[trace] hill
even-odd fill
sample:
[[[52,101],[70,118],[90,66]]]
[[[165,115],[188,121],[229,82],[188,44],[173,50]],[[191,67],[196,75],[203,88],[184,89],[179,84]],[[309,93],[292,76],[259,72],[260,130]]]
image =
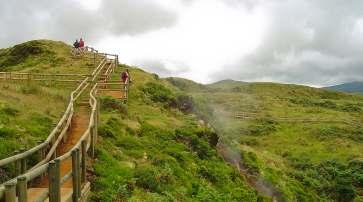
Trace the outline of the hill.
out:
[[[326,87],[324,88],[329,89],[343,92],[358,93],[363,93],[363,82],[353,82],[349,83],[346,83],[338,85]]]
[[[101,107],[99,134],[95,161],[89,171],[92,184],[92,193],[91,201],[207,201],[215,200],[224,201],[269,201],[247,185],[246,179],[242,176],[231,166],[224,162],[217,152],[216,145],[218,141],[218,136],[211,128],[201,123],[197,117],[190,113],[189,103],[190,98],[164,80],[160,79],[154,74],[149,74],[139,69],[120,64],[113,76],[117,80],[121,71],[129,67],[133,82],[130,89],[128,105],[123,104],[120,100],[105,96],[99,96]],[[23,147],[29,148],[39,140],[44,140],[62,113],[67,102],[69,93],[76,85],[71,84],[66,86],[51,82],[16,82],[2,81],[0,87],[8,90],[0,92],[1,114],[0,137],[1,141],[0,148],[2,158]],[[1,51],[1,67],[3,71],[62,73],[88,73],[94,66],[84,58],[70,58],[70,47],[61,42],[39,40],[27,42]],[[24,58],[17,62],[11,62],[13,57],[19,57]]]
[[[223,80],[210,84],[207,85],[207,86],[214,89],[233,89],[233,88],[241,86],[243,84],[247,84],[246,82],[231,80]]]
[[[91,201],[273,201],[362,201],[363,191],[363,131],[362,124],[363,96],[301,86],[269,83],[247,83],[235,81],[223,81],[208,85],[202,85],[186,79],[174,78],[161,79],[155,74],[150,74],[138,68],[120,64],[112,78],[117,80],[120,72],[126,68],[130,69],[132,81],[130,88],[129,101],[126,106],[119,100],[106,96],[99,96],[101,107],[99,134],[96,155],[92,168],[87,168],[92,184],[92,193]],[[25,82],[2,82],[0,97],[0,154],[4,156],[22,147],[30,147],[47,136],[64,109],[69,93],[76,85],[59,85],[52,82],[29,83]],[[5,71],[88,74],[94,66],[91,60],[70,57],[71,47],[61,42],[37,40],[0,50],[0,68]]]
[[[363,146],[363,131],[362,124],[363,96],[349,94],[295,85],[287,85],[268,83],[229,84],[223,81],[223,88],[215,88],[198,92],[185,92],[194,98],[195,112],[213,127],[220,137],[219,152],[227,161],[235,165],[247,178],[250,186],[281,201],[361,201],[363,194],[362,178],[363,174],[363,156],[360,151]]]
[[[53,81],[31,83],[24,81],[12,82],[0,80],[0,112],[0,137],[1,141],[0,148],[0,158],[3,158],[23,148],[29,148],[38,142],[45,139],[63,114],[71,92],[76,86],[75,82],[64,85],[55,85]],[[39,73],[89,73],[93,65],[88,61],[83,60],[79,58],[70,58],[70,53],[71,47],[65,43],[46,40],[37,40],[23,43],[10,48],[0,50],[0,71],[9,71]]]

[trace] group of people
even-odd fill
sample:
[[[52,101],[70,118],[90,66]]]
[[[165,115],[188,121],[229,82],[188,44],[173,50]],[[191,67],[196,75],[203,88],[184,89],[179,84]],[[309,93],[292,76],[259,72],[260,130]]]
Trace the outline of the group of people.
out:
[[[77,49],[83,49],[85,44],[84,40],[81,38],[80,38],[79,42],[77,38],[76,40],[73,44],[74,48]]]

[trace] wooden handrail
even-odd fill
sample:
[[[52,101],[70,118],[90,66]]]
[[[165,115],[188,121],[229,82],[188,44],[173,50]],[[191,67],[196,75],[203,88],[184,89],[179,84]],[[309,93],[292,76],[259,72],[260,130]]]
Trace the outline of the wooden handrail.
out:
[[[32,180],[44,174],[48,171],[48,175],[53,175],[49,170],[51,163],[53,167],[54,162],[62,162],[72,157],[72,161],[76,161],[74,165],[72,162],[73,169],[58,181],[58,183],[62,184],[67,180],[72,177],[73,181],[77,181],[80,176],[85,176],[85,165],[81,165],[84,167],[80,171],[79,167],[80,161],[79,156],[79,152],[81,149],[82,157],[85,158],[86,152],[90,150],[91,155],[93,158],[95,143],[97,137],[97,133],[99,112],[98,102],[96,98],[98,83],[93,84],[92,88],[89,93],[89,103],[91,110],[90,118],[88,127],[76,144],[69,151],[49,162],[55,151],[70,125],[70,122],[73,116],[74,110],[74,104],[80,96],[91,83],[95,81],[99,74],[105,66],[108,60],[106,53],[105,57],[95,69],[92,74],[85,78],[71,94],[69,103],[64,114],[56,126],[46,140],[38,145],[22,153],[0,160],[0,167],[16,161],[26,158],[30,155],[44,148],[48,147],[48,145],[52,145],[46,156],[32,168],[15,179],[10,180],[15,183],[22,183],[22,186],[19,185],[19,198],[25,197],[27,182]],[[51,202],[56,195],[52,195],[54,190],[54,186],[60,186],[59,184],[57,185],[52,185],[51,189],[40,194],[37,200],[44,200],[49,196],[53,196],[49,198]],[[109,77],[109,74],[113,72],[113,66],[116,66],[118,56],[116,55],[114,60],[112,60],[110,65],[107,69],[105,74]],[[4,185],[0,185],[0,200],[4,197],[5,189]],[[79,186],[80,182],[75,183],[73,189],[79,191],[80,187]],[[74,194],[77,200],[78,195]],[[85,162],[84,158],[81,162]],[[56,140],[52,142],[56,138]]]

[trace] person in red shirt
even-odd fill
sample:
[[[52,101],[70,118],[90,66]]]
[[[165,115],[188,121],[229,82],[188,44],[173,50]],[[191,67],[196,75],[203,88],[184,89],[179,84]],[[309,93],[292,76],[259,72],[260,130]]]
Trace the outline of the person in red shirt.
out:
[[[127,97],[127,86],[129,82],[129,76],[130,78],[129,71],[127,68],[126,70],[121,73],[121,79],[123,83],[124,90],[122,91],[124,99],[125,98]]]
[[[127,68],[125,72],[124,70],[121,74],[121,81],[122,79],[123,84],[127,84],[129,81],[129,72]]]
[[[84,42],[82,38],[80,38],[79,45],[79,47],[83,49],[84,47]]]

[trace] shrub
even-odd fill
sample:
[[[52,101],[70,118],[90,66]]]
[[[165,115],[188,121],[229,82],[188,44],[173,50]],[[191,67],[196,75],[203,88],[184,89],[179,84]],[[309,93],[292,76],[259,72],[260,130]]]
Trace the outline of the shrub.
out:
[[[19,111],[19,110],[9,106],[5,106],[1,108],[1,112],[7,114],[5,115],[14,116],[18,115]]]
[[[122,130],[121,129],[123,125],[120,120],[119,118],[115,117],[110,117],[106,122],[106,123],[101,125],[98,130],[100,136],[107,137],[116,137],[116,135],[121,133]]]
[[[42,46],[41,42],[37,41],[31,41],[21,44],[17,45],[11,48],[6,52],[3,55],[5,59],[4,60],[0,62],[0,67],[9,66],[13,66],[19,64],[23,62],[30,56],[35,55],[39,55],[46,52],[51,53],[50,51],[46,50]]]
[[[242,133],[246,135],[257,136],[261,136],[268,135],[276,131],[277,130],[276,127],[277,123],[275,121],[268,119],[258,119],[257,122],[249,124],[246,128],[242,128]]]
[[[175,102],[177,108],[181,111],[186,113],[190,113],[194,111],[194,101],[192,97],[191,96],[183,95],[178,95],[176,99],[176,104]]]
[[[135,173],[136,181],[136,185],[142,188],[150,191],[160,193],[166,188],[164,187],[173,182],[173,178],[172,174],[170,170],[162,169],[158,169],[157,167],[151,166],[141,166],[136,168]]]
[[[260,169],[259,170],[258,160],[256,154],[252,152],[248,152],[241,150],[241,154],[242,160],[243,165],[247,167],[250,171],[252,173],[259,173]]]
[[[362,111],[361,107],[357,104],[346,104],[342,106],[341,109],[342,111],[351,112],[360,112]]]
[[[169,105],[169,106],[176,102],[175,96],[173,92],[168,88],[163,85],[157,83],[151,82],[149,82],[145,84],[141,89],[152,101],[157,102],[163,103]]]
[[[25,85],[27,86],[22,86],[20,89],[20,91],[24,94],[36,94],[40,92],[40,88],[38,86],[32,85]]]
[[[11,128],[5,127],[1,127],[0,130],[0,137],[5,138],[11,137],[15,137],[16,135],[16,130]]]
[[[101,109],[105,111],[116,111],[122,113],[127,114],[127,105],[126,105],[121,101],[112,97],[108,96],[104,96],[106,97],[101,97]]]

